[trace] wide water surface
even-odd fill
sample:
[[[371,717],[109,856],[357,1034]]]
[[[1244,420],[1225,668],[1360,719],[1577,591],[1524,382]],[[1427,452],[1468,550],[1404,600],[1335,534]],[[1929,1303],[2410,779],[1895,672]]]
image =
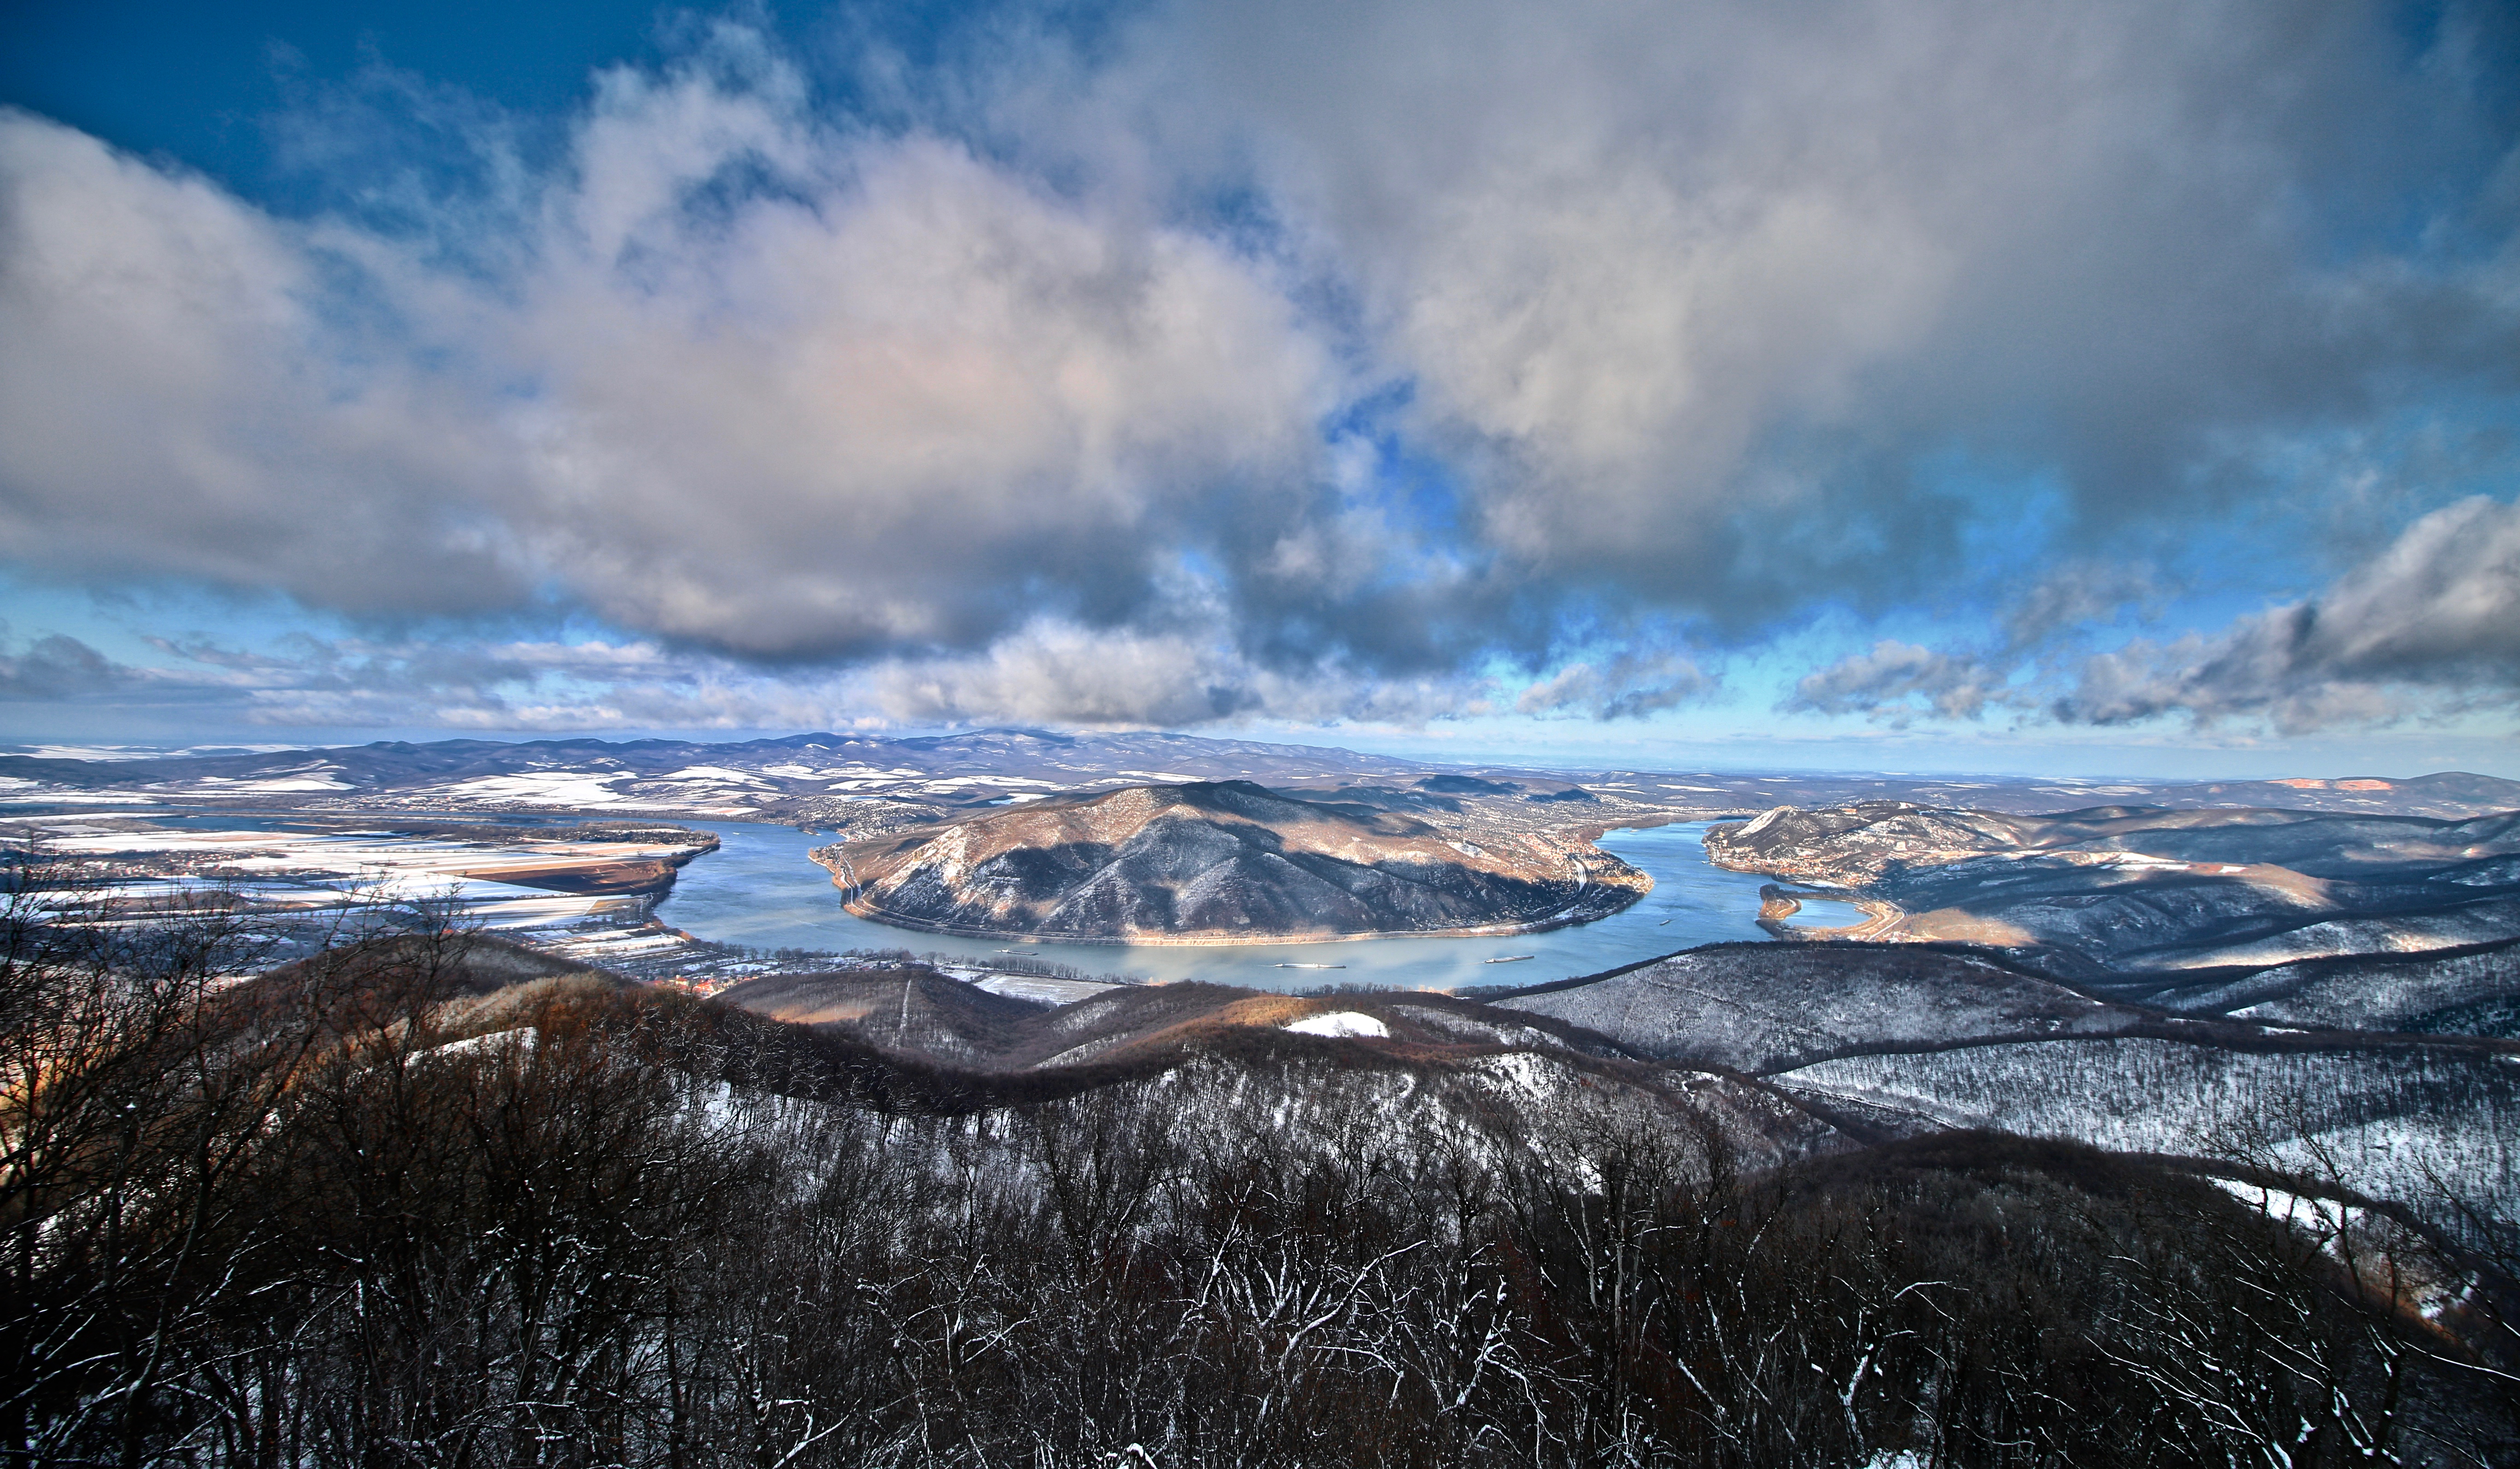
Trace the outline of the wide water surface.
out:
[[[719,834],[721,848],[686,865],[656,915],[700,939],[764,948],[897,949],[991,961],[1012,951],[1095,974],[1125,975],[1162,981],[1197,980],[1267,989],[1296,989],[1342,984],[1447,989],[1475,985],[1530,985],[1599,972],[1699,944],[1766,938],[1755,925],[1763,877],[1716,868],[1701,845],[1707,822],[1610,832],[1598,845],[1652,876],[1655,887],[1643,899],[1608,919],[1542,934],[1475,939],[1414,938],[1261,945],[1130,945],[1037,943],[954,938],[878,925],[845,912],[828,872],[806,855],[834,839],[769,824],[690,822]],[[1532,956],[1509,964],[1485,962],[1512,955]],[[1340,966],[1332,969],[1277,967],[1295,964]]]

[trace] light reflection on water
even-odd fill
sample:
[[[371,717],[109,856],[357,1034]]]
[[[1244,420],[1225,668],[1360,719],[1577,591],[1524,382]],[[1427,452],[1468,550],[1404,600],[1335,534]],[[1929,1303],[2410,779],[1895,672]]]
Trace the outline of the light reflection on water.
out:
[[[1488,984],[1527,985],[1591,974],[1711,941],[1764,939],[1755,925],[1763,877],[1717,869],[1704,854],[1702,822],[1611,832],[1598,845],[1654,877],[1654,891],[1620,914],[1597,922],[1544,934],[1489,939],[1398,939],[1267,945],[1099,945],[963,939],[891,928],[844,912],[828,872],[808,859],[807,852],[835,839],[764,823],[692,823],[719,834],[723,846],[686,865],[656,916],[701,939],[764,948],[902,948],[987,960],[1010,948],[1092,974],[1127,974],[1163,981],[1197,980],[1267,989],[1299,989],[1345,983],[1437,989]],[[1489,965],[1488,958],[1525,954],[1530,961]],[[1339,965],[1338,969],[1277,969],[1294,963]]]

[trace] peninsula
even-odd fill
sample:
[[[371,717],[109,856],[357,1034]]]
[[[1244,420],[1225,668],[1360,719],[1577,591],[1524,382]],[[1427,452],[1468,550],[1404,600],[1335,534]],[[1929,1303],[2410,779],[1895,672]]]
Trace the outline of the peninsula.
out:
[[[1112,792],[1043,799],[841,844],[818,852],[853,913],[885,924],[936,933],[1119,943],[1280,942],[1401,936],[1490,936],[1545,930],[1598,919],[1623,909],[1650,890],[1650,878],[1587,842],[1569,835],[1442,829],[1409,814],[1360,803],[1298,799],[1243,780],[1129,787]]]

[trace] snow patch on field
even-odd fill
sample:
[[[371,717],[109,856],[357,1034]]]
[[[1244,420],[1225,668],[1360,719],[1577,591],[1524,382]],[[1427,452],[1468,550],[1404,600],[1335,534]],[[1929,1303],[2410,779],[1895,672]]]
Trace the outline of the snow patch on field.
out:
[[[145,878],[82,892],[85,902],[157,902],[182,893],[214,889],[234,893],[266,909],[296,911],[356,907],[375,902],[455,901],[469,918],[491,928],[523,929],[573,923],[602,914],[635,913],[642,899],[632,895],[560,892],[532,885],[537,874],[582,874],[615,863],[680,861],[689,849],[668,844],[602,843],[485,845],[385,835],[330,835],[244,830],[112,830],[64,821],[47,828],[48,848],[63,854],[146,862],[159,870]]]
[[[428,1054],[439,1059],[471,1055],[497,1056],[513,1051],[520,1055],[531,1053],[538,1040],[538,1033],[531,1026],[522,1026],[453,1041],[431,1048]]]
[[[715,765],[692,765],[666,775],[654,777],[657,781],[690,784],[736,784],[765,788],[769,783],[745,772]]]
[[[1359,1012],[1341,1011],[1311,1016],[1284,1025],[1282,1029],[1295,1033],[1322,1036],[1389,1038],[1389,1028],[1380,1020]]]
[[[625,779],[624,775],[552,774],[480,777],[456,783],[428,792],[463,802],[539,802],[564,805],[593,806],[625,803],[628,799],[610,787],[613,782]]]
[[[1058,979],[990,972],[973,982],[975,987],[995,994],[1058,1005],[1064,1005],[1091,998],[1118,987],[1095,982]]]
[[[196,783],[197,795],[274,795],[335,792],[355,789],[347,783],[333,778],[330,770],[261,779],[235,779],[219,777],[202,777]]]

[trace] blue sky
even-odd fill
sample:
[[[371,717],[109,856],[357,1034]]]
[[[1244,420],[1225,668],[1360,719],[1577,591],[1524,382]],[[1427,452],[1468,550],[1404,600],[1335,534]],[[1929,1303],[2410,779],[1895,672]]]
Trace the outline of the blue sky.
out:
[[[2520,772],[2520,95],[2505,6],[2228,3],[2013,7],[1969,0],[1690,3],[763,7],[12,4],[0,13],[0,740],[174,742],[1022,724],[1203,729],[1483,759],[2135,774]]]

